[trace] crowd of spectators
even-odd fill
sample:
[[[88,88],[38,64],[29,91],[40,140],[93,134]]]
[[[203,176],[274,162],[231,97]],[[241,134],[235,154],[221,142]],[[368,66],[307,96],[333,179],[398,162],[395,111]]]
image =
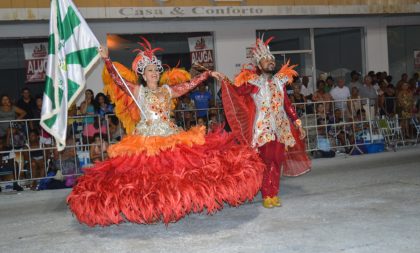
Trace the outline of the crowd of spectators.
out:
[[[362,78],[360,73],[353,70],[350,74],[350,81],[346,83],[345,79],[341,77],[334,78],[323,74],[315,81],[316,85],[316,89],[312,94],[308,88],[309,78],[305,76],[300,79],[296,78],[293,83],[288,92],[290,100],[294,103],[299,116],[311,114],[315,115],[316,124],[320,126],[317,130],[318,145],[318,149],[322,151],[318,156],[327,157],[332,156],[331,150],[331,146],[337,145],[344,146],[348,144],[354,144],[357,140],[357,135],[366,128],[366,124],[346,124],[346,122],[354,122],[373,121],[382,118],[397,118],[400,124],[404,138],[412,138],[415,134],[413,128],[410,124],[410,120],[414,118],[418,120],[419,114],[419,102],[420,88],[419,73],[414,73],[410,79],[407,74],[404,73],[396,84],[393,83],[393,78],[385,72],[376,72],[371,71]],[[334,143],[327,145],[329,137]]]

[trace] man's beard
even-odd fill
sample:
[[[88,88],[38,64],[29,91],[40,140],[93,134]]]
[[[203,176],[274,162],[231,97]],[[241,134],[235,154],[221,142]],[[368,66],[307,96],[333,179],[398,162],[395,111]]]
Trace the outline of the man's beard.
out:
[[[271,74],[271,75],[275,74],[275,67],[266,67],[268,68],[263,68],[262,67],[261,72],[267,74]]]

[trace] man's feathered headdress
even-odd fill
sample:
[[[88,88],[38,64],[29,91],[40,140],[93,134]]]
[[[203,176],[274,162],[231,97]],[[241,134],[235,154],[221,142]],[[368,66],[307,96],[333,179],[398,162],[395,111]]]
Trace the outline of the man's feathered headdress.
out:
[[[256,64],[257,66],[261,59],[266,58],[271,59],[275,59],[274,55],[271,53],[268,45],[274,38],[273,36],[269,38],[264,42],[263,39],[263,37],[259,38],[256,39],[256,43],[254,46],[252,51],[253,55],[253,59],[255,64]]]

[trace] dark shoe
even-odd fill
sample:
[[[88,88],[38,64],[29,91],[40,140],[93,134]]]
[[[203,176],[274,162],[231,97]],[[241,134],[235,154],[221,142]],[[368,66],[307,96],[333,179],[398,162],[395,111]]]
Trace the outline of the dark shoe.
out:
[[[19,186],[17,182],[14,182],[13,185],[13,190],[18,191],[23,191],[23,189],[20,185]]]

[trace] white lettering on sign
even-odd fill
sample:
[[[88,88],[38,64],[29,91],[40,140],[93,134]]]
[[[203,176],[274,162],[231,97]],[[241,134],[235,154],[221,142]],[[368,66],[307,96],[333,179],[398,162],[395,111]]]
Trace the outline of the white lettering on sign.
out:
[[[30,60],[26,60],[26,82],[43,82],[45,79],[48,59],[32,59]]]
[[[192,63],[213,63],[213,61],[212,50],[203,50],[205,51],[201,51],[191,52],[191,59]]]

